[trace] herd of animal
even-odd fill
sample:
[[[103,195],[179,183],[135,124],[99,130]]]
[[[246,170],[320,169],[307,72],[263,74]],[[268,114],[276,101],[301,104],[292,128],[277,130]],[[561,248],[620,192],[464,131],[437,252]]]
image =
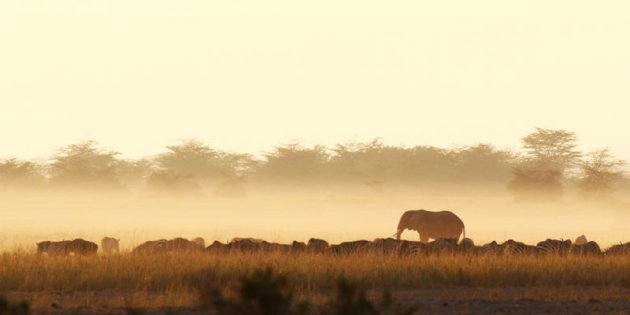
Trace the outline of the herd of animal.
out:
[[[533,255],[538,256],[551,255],[566,256],[570,255],[587,256],[613,256],[630,254],[630,243],[615,245],[603,251],[596,242],[586,240],[585,236],[580,236],[576,241],[547,239],[535,245],[528,245],[511,239],[502,243],[493,242],[477,247],[470,238],[465,238],[460,242],[456,239],[446,239],[442,238],[426,243],[417,241],[399,240],[392,238],[380,238],[372,241],[362,240],[330,245],[326,240],[312,238],[307,243],[295,241],[291,244],[270,243],[260,239],[246,238],[235,238],[226,244],[216,241],[206,247],[203,238],[188,240],[184,238],[166,239],[145,242],[135,247],[130,254],[145,255],[176,253],[225,254],[233,252],[272,252],[286,254],[308,253],[341,255],[379,253],[402,256],[445,255]],[[37,254],[52,256],[85,256],[97,254],[98,244],[81,239],[76,239],[71,241],[41,242],[37,244]],[[104,255],[119,254],[119,240],[105,236],[101,241],[101,247]]]
[[[534,246],[511,240],[506,241],[500,244],[495,241],[481,246],[476,246],[473,241],[465,236],[464,222],[451,211],[410,210],[403,213],[399,221],[396,238],[380,238],[373,241],[362,240],[330,245],[326,240],[312,238],[306,243],[295,241],[291,244],[270,243],[260,239],[246,238],[235,238],[225,244],[217,241],[206,247],[204,239],[200,237],[190,240],[179,238],[168,240],[164,239],[146,242],[134,248],[131,253],[145,255],[167,253],[225,253],[237,251],[244,252],[317,253],[346,254],[369,253],[378,253],[402,255],[460,254],[475,255],[489,254],[498,255],[557,255],[561,256],[572,255],[606,255],[610,256],[630,254],[630,242],[613,246],[603,251],[596,242],[589,241],[582,235],[573,242],[569,240],[559,240],[547,239]],[[98,244],[82,239],[56,242],[48,241],[37,243],[37,253],[41,255],[97,255]],[[119,239],[106,237],[101,240],[101,247],[104,255],[119,254]],[[406,229],[418,231],[420,242],[401,240],[401,234]]]

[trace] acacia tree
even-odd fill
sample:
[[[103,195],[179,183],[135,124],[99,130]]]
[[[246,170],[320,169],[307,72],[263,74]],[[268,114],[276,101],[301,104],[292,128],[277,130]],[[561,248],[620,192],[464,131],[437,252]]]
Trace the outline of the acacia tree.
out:
[[[577,138],[574,132],[559,130],[555,130],[540,128],[536,128],[536,132],[530,134],[522,138],[523,146],[529,159],[547,167],[563,173],[568,169],[575,165],[576,160],[581,156],[580,152],[575,150]]]
[[[331,176],[338,180],[350,181],[375,182],[382,180],[375,171],[381,168],[382,162],[381,153],[383,149],[383,143],[377,138],[372,141],[365,143],[356,142],[344,144],[338,144],[330,150],[334,153],[330,158],[330,166]]]
[[[453,172],[454,159],[452,154],[447,150],[429,146],[402,147],[385,145],[378,138],[370,142],[364,143],[353,143],[342,145],[338,145],[332,150],[334,154],[330,160],[330,173],[335,179],[358,180],[370,186],[379,185],[386,182],[391,183],[419,183],[441,181],[450,178]]]
[[[502,184],[509,180],[513,166],[514,154],[506,150],[500,150],[489,144],[480,143],[476,145],[463,148],[452,153],[453,157],[455,161],[454,172],[457,180],[473,181],[480,182],[496,182]]]
[[[81,143],[68,145],[59,149],[57,154],[53,156],[50,166],[51,179],[51,183],[58,185],[81,187],[97,186],[101,188],[121,188],[116,172],[117,158],[118,152],[103,149],[98,147],[98,143],[94,141],[86,141]]]
[[[252,162],[251,156],[247,154],[234,154],[212,149],[209,145],[194,139],[180,140],[180,144],[167,146],[168,152],[159,155],[155,160],[158,169],[149,177],[149,185],[155,188],[165,188],[175,190],[194,190],[204,185],[218,184],[221,191],[233,189],[242,189],[240,179]]]
[[[276,147],[272,152],[265,154],[265,161],[259,164],[254,173],[254,177],[263,181],[290,182],[296,181],[301,182],[319,180],[326,177],[326,169],[327,163],[330,157],[325,147],[317,145],[311,148],[301,146],[299,143],[292,143]]]
[[[180,140],[180,144],[167,146],[168,152],[159,155],[156,159],[157,166],[174,174],[191,176],[199,180],[208,180],[219,177],[234,176],[238,174],[243,165],[247,164],[249,157],[247,154],[234,154],[212,149],[210,146],[194,139],[188,140]]]
[[[44,181],[44,176],[42,175],[40,166],[35,163],[26,161],[21,161],[14,158],[7,159],[0,162],[0,186],[7,188],[35,188],[41,186]]]
[[[622,160],[618,160],[613,158],[608,149],[601,149],[588,154],[586,159],[580,160],[579,165],[582,175],[579,184],[579,188],[582,195],[587,198],[603,198],[608,197],[613,190],[612,185],[617,181],[623,178],[624,174],[620,167],[626,163]]]
[[[524,199],[534,198],[539,199],[557,199],[563,194],[563,183],[567,170],[573,168],[581,154],[575,150],[577,138],[574,132],[537,128],[536,131],[522,138],[523,146],[525,150],[525,156],[521,157],[520,161],[513,171],[514,177],[507,188],[519,198]]]

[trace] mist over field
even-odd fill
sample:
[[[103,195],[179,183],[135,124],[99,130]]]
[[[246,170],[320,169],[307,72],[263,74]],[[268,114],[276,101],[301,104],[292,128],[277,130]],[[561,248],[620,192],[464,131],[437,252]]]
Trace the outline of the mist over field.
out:
[[[176,198],[120,195],[108,193],[92,193],[88,195],[56,194],[2,196],[3,201],[1,208],[2,250],[22,249],[31,252],[35,250],[35,241],[71,239],[80,237],[98,242],[103,236],[113,236],[121,239],[122,248],[128,249],[146,240],[180,237],[192,238],[200,236],[211,242],[215,239],[225,243],[234,237],[254,237],[276,242],[289,243],[294,240],[306,242],[311,237],[323,238],[335,243],[342,241],[388,237],[395,233],[398,220],[403,211],[409,209],[452,210],[466,223],[466,235],[481,244],[496,240],[516,239],[530,244],[549,238],[573,239],[582,234],[604,246],[627,241],[629,235],[627,205],[622,204],[572,201],[543,204],[515,203],[511,197],[499,189],[437,192],[428,190],[411,192],[359,192],[341,186],[323,190],[318,194],[283,192],[253,194],[240,198],[204,197],[180,197]],[[405,231],[403,239],[418,240],[417,232]]]
[[[383,145],[378,139],[371,142],[308,147],[293,143],[276,147],[260,158],[248,154],[223,152],[197,140],[183,140],[151,158],[136,160],[120,159],[118,153],[91,141],[61,147],[45,164],[13,159],[0,160],[0,182],[2,186],[0,209],[0,249],[33,252],[37,241],[83,238],[97,242],[104,236],[120,237],[122,249],[128,250],[147,240],[179,237],[192,238],[202,236],[208,244],[215,240],[226,242],[235,237],[253,237],[275,242],[307,241],[311,236],[334,242],[391,237],[403,212],[411,209],[452,210],[465,222],[467,236],[479,244],[510,239],[534,244],[547,238],[573,239],[582,234],[604,246],[627,241],[630,237],[628,192],[630,187],[623,171],[623,163],[605,150],[587,153],[575,150],[578,140],[574,133],[561,130],[537,129],[522,139],[523,148],[518,151],[500,149],[486,143],[449,149],[427,146],[404,147]],[[418,233],[406,230],[402,238],[417,241]]]

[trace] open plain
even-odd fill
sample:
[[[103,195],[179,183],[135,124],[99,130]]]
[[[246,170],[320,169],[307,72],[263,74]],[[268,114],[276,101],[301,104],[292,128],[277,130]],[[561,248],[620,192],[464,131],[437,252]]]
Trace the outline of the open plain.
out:
[[[251,252],[139,255],[127,253],[113,256],[69,257],[50,257],[25,253],[3,253],[0,257],[0,291],[12,303],[27,301],[35,313],[65,314],[88,313],[106,314],[133,313],[195,314],[217,312],[214,296],[217,292],[228,297],[238,297],[243,281],[259,270],[270,270],[272,275],[284,277],[277,291],[290,297],[289,304],[308,302],[308,314],[335,313],[330,307],[339,300],[340,280],[346,281],[353,291],[352,301],[360,299],[361,291],[376,308],[383,303],[383,295],[389,295],[393,309],[427,313],[461,314],[470,313],[626,313],[630,306],[630,256],[609,257],[470,255],[460,254],[417,256],[373,253],[342,255],[306,253]]]
[[[25,300],[33,314],[214,314],[247,313],[233,307],[247,305],[239,290],[261,270],[271,270],[270,278],[263,278],[263,288],[273,287],[287,306],[287,314],[300,313],[298,306],[306,302],[306,314],[345,314],[361,306],[371,306],[356,314],[411,314],[574,313],[624,314],[630,307],[630,255],[541,255],[499,250],[488,254],[480,248],[494,240],[502,245],[510,238],[533,246],[547,238],[572,240],[581,234],[597,242],[603,252],[624,241],[627,234],[625,205],[566,201],[552,204],[519,204],[503,196],[473,191],[443,194],[438,192],[404,193],[398,188],[377,193],[329,188],[318,195],[256,194],[237,199],[196,196],[160,197],[124,196],[111,195],[15,194],[3,196],[0,241],[0,293],[15,310]],[[347,253],[300,251],[291,250],[293,239],[306,243],[312,237],[326,240],[332,245],[351,240],[373,240],[392,236],[402,211],[421,203],[429,209],[441,209],[440,205],[449,204],[466,223],[466,235],[475,241],[478,251],[427,252],[363,250]],[[104,235],[120,239],[120,254],[106,255],[100,246],[97,255],[83,256],[36,255],[36,242],[69,240],[79,238],[98,243]],[[206,240],[206,250],[191,252],[166,252],[138,255],[131,252],[145,241],[181,237],[191,240],[198,235]],[[235,236],[259,238],[289,247],[270,247],[265,250],[208,250],[216,240],[225,245]],[[405,242],[418,241],[417,232],[407,231],[401,236]],[[220,309],[219,293],[232,304],[232,309]],[[362,291],[367,302],[361,302]]]

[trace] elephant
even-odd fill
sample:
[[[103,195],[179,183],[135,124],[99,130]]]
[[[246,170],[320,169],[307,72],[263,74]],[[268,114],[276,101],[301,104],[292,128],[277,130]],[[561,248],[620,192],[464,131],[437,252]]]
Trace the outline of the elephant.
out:
[[[405,229],[416,230],[419,234],[421,243],[427,243],[430,238],[434,239],[445,238],[458,240],[462,232],[465,239],[465,227],[463,221],[456,215],[449,211],[443,211],[435,212],[420,209],[422,210],[409,210],[403,213],[400,219],[396,235],[398,241],[402,233]]]

